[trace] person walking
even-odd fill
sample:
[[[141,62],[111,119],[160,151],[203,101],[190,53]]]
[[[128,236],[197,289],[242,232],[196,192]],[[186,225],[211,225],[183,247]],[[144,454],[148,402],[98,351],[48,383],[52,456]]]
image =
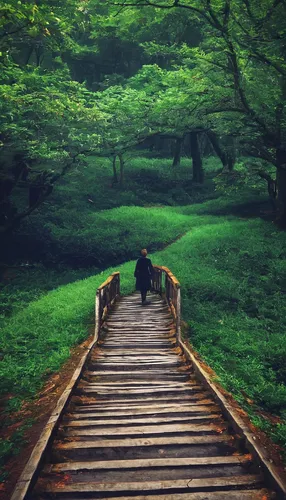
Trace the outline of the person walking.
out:
[[[142,305],[147,305],[149,302],[146,301],[147,291],[151,289],[151,280],[154,274],[154,269],[152,265],[151,260],[147,257],[147,253],[148,253],[146,249],[141,249],[141,257],[137,260],[134,276],[136,279],[136,290],[140,290],[141,293]]]

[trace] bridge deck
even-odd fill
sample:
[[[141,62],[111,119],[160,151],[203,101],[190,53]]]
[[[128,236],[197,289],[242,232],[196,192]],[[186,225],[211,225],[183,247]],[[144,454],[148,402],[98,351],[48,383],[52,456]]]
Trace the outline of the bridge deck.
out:
[[[153,295],[149,306],[141,306],[138,294],[121,298],[109,315],[101,339],[91,354],[61,422],[50,453],[29,499],[79,499],[88,498],[96,499],[171,500],[239,500],[267,498],[267,490],[263,489],[263,480],[248,453],[238,448],[236,438],[210,393],[195,377],[192,367],[188,364],[176,342],[173,320],[166,305],[159,296]]]

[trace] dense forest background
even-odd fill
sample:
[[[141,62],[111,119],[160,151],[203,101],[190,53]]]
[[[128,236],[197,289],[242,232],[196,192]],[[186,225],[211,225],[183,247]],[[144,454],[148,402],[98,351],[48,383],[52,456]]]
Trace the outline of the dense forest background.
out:
[[[23,442],[28,421],[22,421],[19,414],[23,401],[34,397],[50,374],[56,371],[69,356],[71,347],[86,338],[92,316],[95,289],[115,267],[121,271],[123,292],[134,290],[133,272],[134,262],[141,247],[147,247],[155,263],[169,266],[182,283],[185,332],[195,347],[251,416],[254,423],[269,433],[282,449],[286,450],[286,337],[285,333],[286,303],[285,235],[286,219],[286,37],[286,0],[142,0],[136,1],[80,0],[28,0],[24,1],[8,0],[0,5],[0,145],[1,319],[1,382],[3,426],[13,429],[1,443],[2,465],[17,451]]]

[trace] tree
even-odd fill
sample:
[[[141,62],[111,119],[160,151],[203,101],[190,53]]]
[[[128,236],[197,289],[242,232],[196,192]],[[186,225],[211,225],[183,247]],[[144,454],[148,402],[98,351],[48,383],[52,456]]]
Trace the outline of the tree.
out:
[[[285,113],[286,71],[284,38],[286,26],[286,9],[285,2],[281,0],[213,0],[196,0],[167,2],[159,0],[144,0],[136,2],[129,1],[116,3],[119,8],[135,7],[140,8],[155,8],[169,12],[175,9],[181,9],[193,19],[200,20],[203,38],[200,48],[193,50],[192,64],[196,65],[201,64],[212,83],[216,80],[224,80],[223,86],[226,90],[224,105],[216,106],[216,102],[207,112],[212,118],[219,113],[219,120],[214,119],[214,128],[216,121],[221,121],[220,125],[230,120],[235,124],[232,135],[240,137],[244,147],[252,155],[267,161],[276,167],[277,193],[277,204],[281,223],[286,224],[286,166]],[[217,96],[212,94],[215,102]]]
[[[146,139],[153,132],[150,126],[149,116],[153,101],[149,98],[144,90],[140,91],[129,87],[113,86],[104,91],[96,93],[95,97],[98,108],[104,115],[108,115],[108,119],[105,122],[102,133],[101,153],[113,157],[113,165],[114,179],[117,178],[116,167],[116,157],[119,157],[120,169],[119,183],[122,187],[124,179],[124,154],[129,150]]]
[[[50,73],[37,68],[24,71],[11,63],[1,75],[0,88],[1,105],[0,110],[1,121],[0,125],[1,169],[1,209],[0,222],[2,231],[10,231],[25,217],[38,208],[52,191],[54,184],[73,165],[83,160],[84,153],[98,150],[100,143],[99,131],[106,118],[95,103],[94,94],[89,93],[84,86],[70,80],[68,71],[64,69]],[[19,190],[26,193],[26,202],[16,196]]]

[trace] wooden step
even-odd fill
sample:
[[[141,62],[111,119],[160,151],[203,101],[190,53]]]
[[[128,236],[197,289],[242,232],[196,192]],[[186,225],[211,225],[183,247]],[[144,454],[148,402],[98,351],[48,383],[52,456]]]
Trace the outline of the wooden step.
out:
[[[98,429],[96,425],[89,425],[86,429],[76,428],[71,429],[70,423],[63,422],[61,429],[63,429],[65,436],[113,436],[148,435],[154,435],[158,434],[162,435],[167,434],[213,434],[220,433],[225,429],[224,427],[220,428],[213,424],[170,424],[134,426],[125,426],[121,428],[109,428],[107,427]]]
[[[226,465],[238,465],[250,463],[249,455],[242,455],[240,456],[229,456],[189,458],[155,459],[123,460],[107,461],[99,462],[101,461],[69,462],[58,464],[52,464],[45,466],[45,472],[54,472],[58,473],[68,471],[95,470],[105,469],[105,470],[149,468],[157,468],[161,467],[168,468],[192,466],[193,467],[197,466]]]
[[[84,441],[76,440],[58,444],[59,449],[72,449],[95,448],[101,448],[112,447],[110,448],[133,447],[159,446],[186,445],[194,446],[198,445],[215,444],[230,442],[231,443],[235,439],[229,435],[215,434],[207,434],[209,435],[189,436],[180,436],[156,437],[145,436],[144,438],[140,438],[112,439],[113,440],[108,439],[95,441]]]
[[[262,484],[262,477],[259,475],[248,475],[244,476],[220,477],[197,479],[184,479],[168,481],[169,480],[161,481],[139,482],[106,483],[92,482],[88,483],[84,482],[78,483],[74,482],[70,484],[60,485],[46,483],[44,491],[54,494],[61,493],[70,493],[77,492],[95,493],[124,492],[129,493],[134,491],[155,492],[167,491],[171,493],[180,490],[183,492],[189,492],[201,489],[201,490],[210,489],[215,490],[223,487],[229,489],[237,487],[257,487]]]
[[[124,496],[114,497],[113,495],[108,497],[109,500],[273,500],[276,498],[275,494],[269,494],[269,492],[264,489],[256,489],[244,490],[238,489],[240,490],[218,491],[209,491],[202,493],[197,492],[193,493],[184,493],[162,494],[154,495],[150,494],[138,495],[136,494],[128,497]],[[79,498],[76,494],[71,497],[74,500],[81,500],[85,497],[81,496]],[[99,496],[89,496],[85,498],[92,500],[98,500]],[[58,495],[57,498],[68,498],[65,496]]]
[[[128,426],[139,424],[159,424],[166,423],[171,424],[183,422],[192,422],[204,420],[210,421],[217,420],[221,420],[221,414],[214,414],[206,413],[206,414],[187,416],[182,416],[182,415],[170,417],[159,417],[132,419],[129,415],[127,416],[128,420],[120,419],[98,420],[94,421],[94,417],[90,416],[87,418],[78,417],[78,414],[72,418],[67,418],[63,421],[63,425],[71,427],[83,427],[104,426],[110,428],[110,426],[119,426],[128,424]]]
[[[168,414],[169,416],[173,414],[182,416],[188,414],[192,415],[195,414],[210,414],[210,412],[215,412],[220,413],[219,407],[215,405],[211,401],[212,405],[204,405],[180,406],[175,407],[173,406],[162,407],[158,405],[150,406],[143,409],[141,406],[134,407],[130,408],[130,406],[117,407],[111,408],[113,411],[109,409],[94,408],[85,407],[84,411],[74,412],[67,415],[73,415],[78,418],[80,417],[85,418],[88,414],[90,418],[109,417],[107,416],[113,417],[124,416],[128,418],[136,416],[141,417],[143,416]]]

